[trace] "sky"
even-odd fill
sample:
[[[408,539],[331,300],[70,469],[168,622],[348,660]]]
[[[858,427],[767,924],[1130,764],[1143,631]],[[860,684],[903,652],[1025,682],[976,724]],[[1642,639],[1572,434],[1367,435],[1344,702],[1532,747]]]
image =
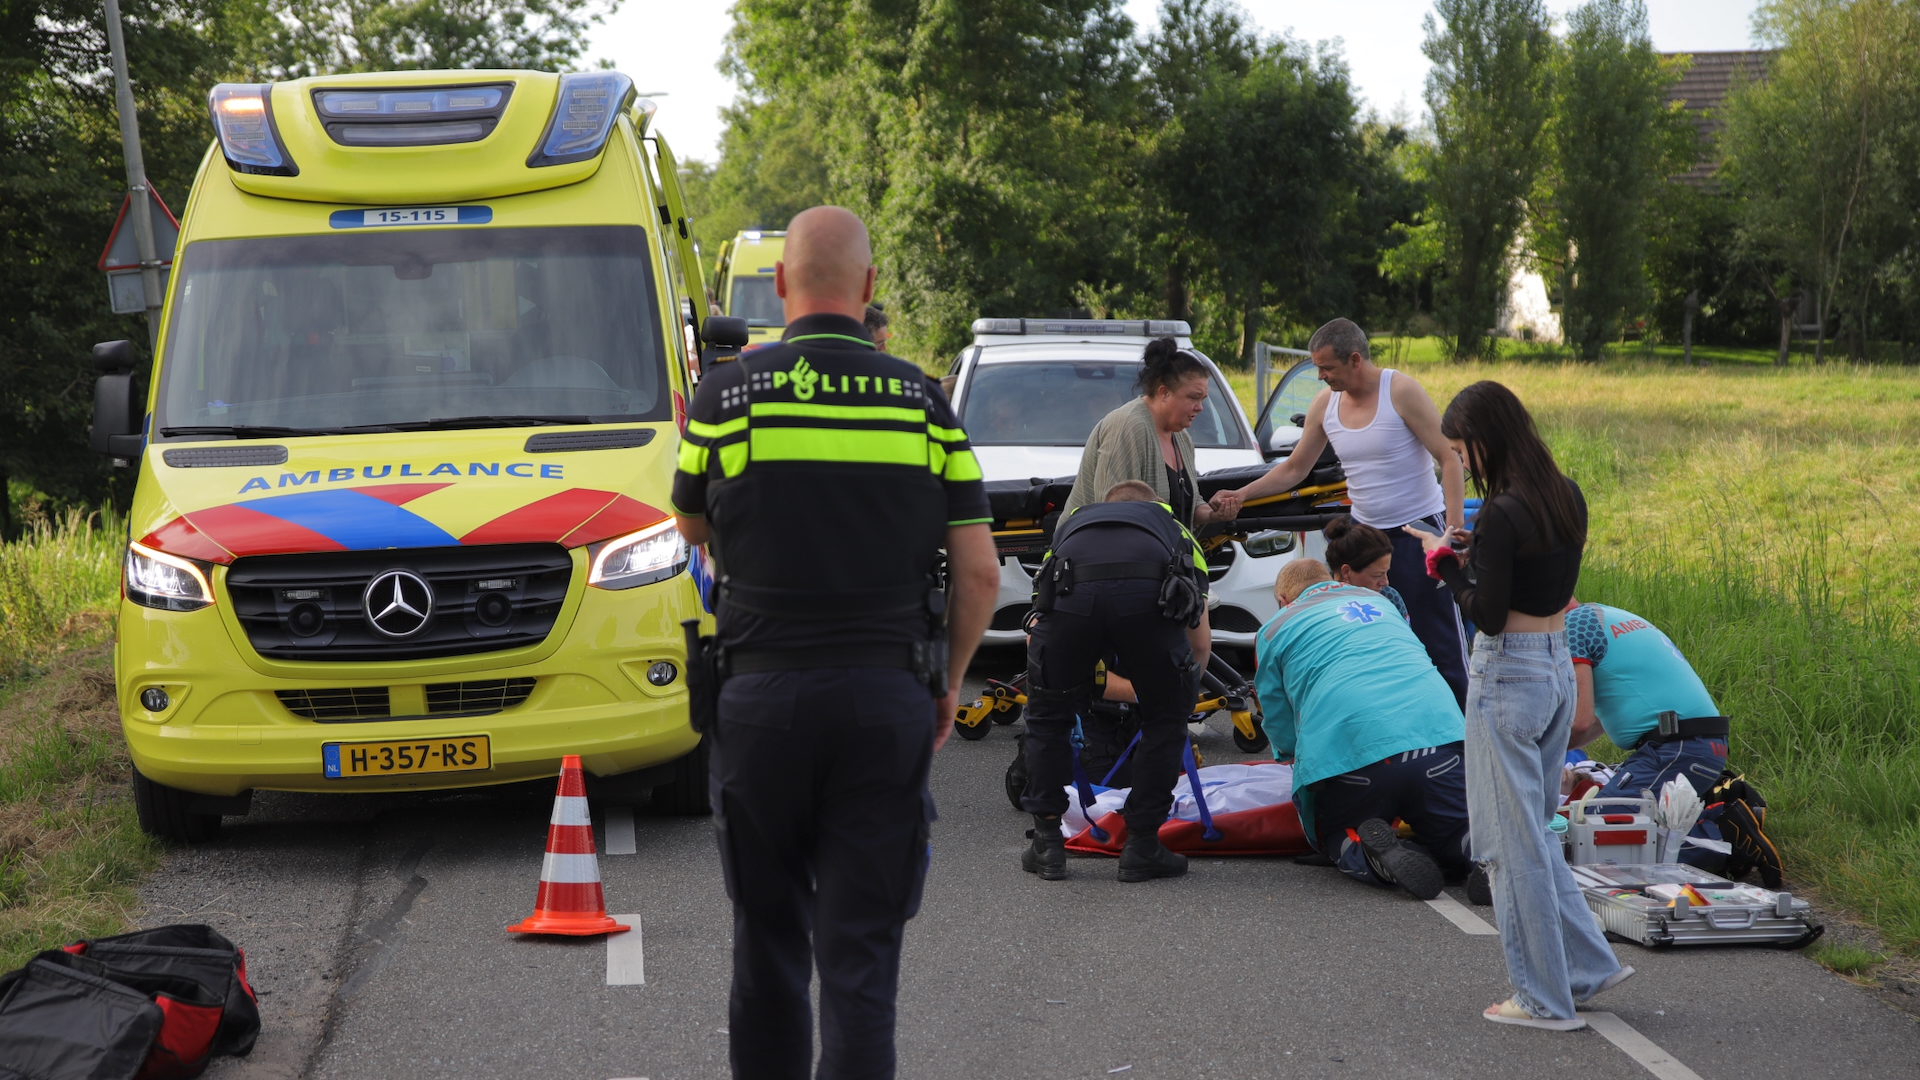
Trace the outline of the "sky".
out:
[[[666,135],[679,156],[716,160],[723,123],[718,112],[733,99],[737,87],[716,69],[730,24],[729,5],[716,0],[624,0],[620,10],[592,33],[587,58],[607,58],[635,80],[637,91],[660,93],[656,130]],[[1240,0],[1253,21],[1266,34],[1286,33],[1306,43],[1340,39],[1356,89],[1367,105],[1387,117],[1404,108],[1406,119],[1417,120],[1424,110],[1421,95],[1428,64],[1421,51],[1423,17],[1431,8],[1430,0]],[[1750,19],[1760,0],[1647,0],[1653,42],[1660,51],[1711,51],[1750,48]],[[1157,23],[1158,0],[1126,0],[1126,10],[1143,32]],[[1545,0],[1550,11],[1562,17],[1578,0]]]

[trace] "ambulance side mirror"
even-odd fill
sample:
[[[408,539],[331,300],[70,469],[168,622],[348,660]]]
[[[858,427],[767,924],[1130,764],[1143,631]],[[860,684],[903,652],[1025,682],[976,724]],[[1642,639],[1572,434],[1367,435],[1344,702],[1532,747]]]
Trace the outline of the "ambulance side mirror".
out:
[[[121,340],[96,344],[92,351],[93,364],[102,374],[96,379],[93,415],[90,430],[90,445],[94,452],[113,458],[116,465],[125,465],[140,455],[142,447],[140,404],[135,394],[133,369],[137,362],[131,341]]]

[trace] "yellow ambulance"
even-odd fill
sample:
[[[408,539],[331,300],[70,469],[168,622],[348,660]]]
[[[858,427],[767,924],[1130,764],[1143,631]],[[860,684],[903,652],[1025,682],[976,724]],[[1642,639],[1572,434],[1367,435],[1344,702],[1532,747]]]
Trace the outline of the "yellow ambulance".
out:
[[[94,447],[137,470],[114,661],[142,828],[170,840],[205,840],[225,816],[245,812],[253,791],[368,792],[489,785],[554,776],[565,753],[675,813],[706,811],[706,747],[688,725],[681,619],[703,616],[707,563],[675,531],[667,501],[704,303],[674,159],[625,75],[501,70],[373,73],[214,88],[209,101],[216,136],[185,206],[154,365],[138,374],[127,342],[98,346]]]
[[[775,290],[775,265],[783,256],[786,232],[749,230],[741,232],[721,245],[713,278],[713,293],[723,315],[745,319],[749,332],[749,349],[781,340],[785,322],[782,303]]]

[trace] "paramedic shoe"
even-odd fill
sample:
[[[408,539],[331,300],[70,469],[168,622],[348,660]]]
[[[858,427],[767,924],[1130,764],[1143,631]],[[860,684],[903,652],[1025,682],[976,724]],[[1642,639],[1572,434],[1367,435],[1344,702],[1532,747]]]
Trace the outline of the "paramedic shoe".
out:
[[[1021,864],[1024,871],[1036,874],[1043,880],[1058,881],[1067,878],[1064,838],[1060,830],[1060,818],[1034,814],[1035,827],[1026,833],[1032,842],[1027,850],[1022,852]]]
[[[1491,906],[1493,902],[1489,872],[1484,864],[1475,864],[1466,882],[1466,890],[1469,901],[1475,906]]]
[[[1411,843],[1400,840],[1394,827],[1382,819],[1374,818],[1361,823],[1356,830],[1365,851],[1368,863],[1381,878],[1405,889],[1418,900],[1430,900],[1439,895],[1444,884],[1444,877],[1437,863],[1424,851]]]
[[[1137,833],[1130,829],[1119,860],[1118,880],[1127,883],[1141,882],[1157,878],[1182,876],[1187,872],[1188,862],[1186,857],[1166,849],[1159,841],[1156,832],[1141,831]]]

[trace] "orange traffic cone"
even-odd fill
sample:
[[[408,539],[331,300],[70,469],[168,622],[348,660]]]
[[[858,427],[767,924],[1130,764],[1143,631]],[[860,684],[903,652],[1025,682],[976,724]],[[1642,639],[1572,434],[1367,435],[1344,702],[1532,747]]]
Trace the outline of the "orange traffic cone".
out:
[[[566,754],[563,761],[534,914],[507,929],[511,932],[586,936],[631,929],[608,916],[603,896],[580,757]]]

